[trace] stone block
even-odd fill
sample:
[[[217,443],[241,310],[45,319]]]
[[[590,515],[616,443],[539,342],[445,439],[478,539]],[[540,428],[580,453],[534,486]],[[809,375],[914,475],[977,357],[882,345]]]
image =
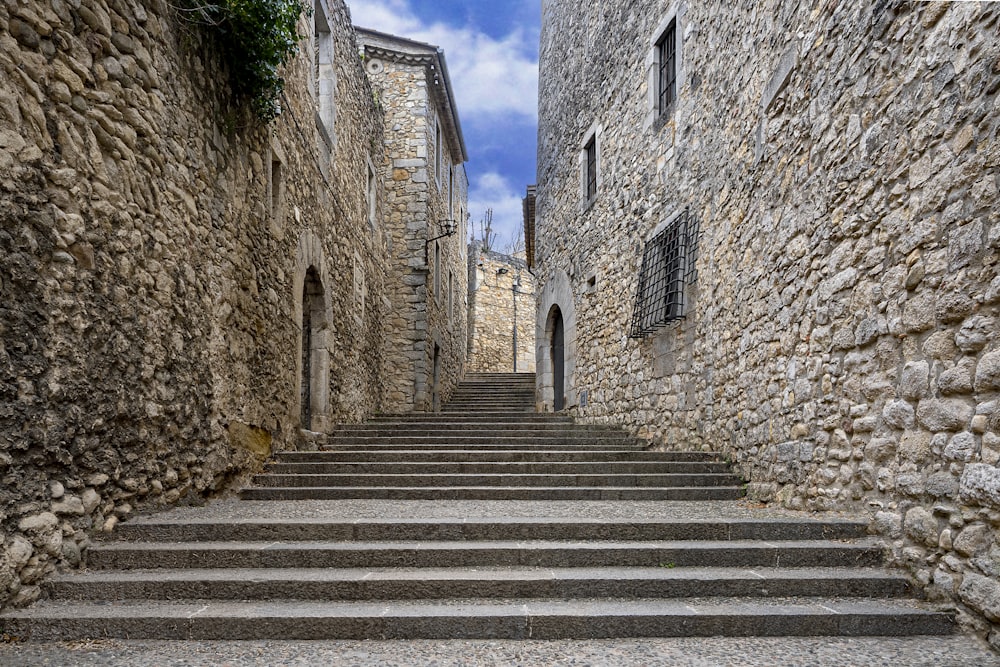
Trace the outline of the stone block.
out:
[[[913,427],[915,423],[915,411],[911,404],[906,401],[898,400],[887,401],[883,409],[883,419],[886,425],[899,430],[907,429]]]
[[[1000,390],[1000,349],[983,355],[976,366],[974,385],[976,392],[982,392],[995,391]]]
[[[930,368],[926,361],[912,361],[905,364],[900,378],[899,392],[901,396],[911,399],[918,399],[923,397],[928,393]]]
[[[911,508],[906,514],[904,521],[904,529],[907,535],[919,543],[929,547],[937,547],[939,540],[940,528],[938,519],[928,510],[920,506]]]
[[[954,367],[942,372],[937,379],[937,387],[939,392],[946,396],[972,393],[973,388],[973,378],[976,366],[975,360],[970,357],[963,357]]]
[[[943,453],[946,459],[965,462],[970,461],[976,453],[977,447],[976,437],[970,432],[963,432],[953,435]]]
[[[975,463],[971,463],[966,465],[960,480],[960,499],[965,502],[980,504],[1000,510],[1000,469],[991,465]]]
[[[229,442],[233,447],[245,450],[253,454],[262,461],[271,455],[273,437],[269,431],[233,420],[228,427]]]
[[[966,402],[959,399],[924,399],[919,402],[917,410],[917,420],[919,424],[931,432],[952,431],[959,431],[968,427],[974,412],[973,407]]]
[[[961,555],[967,557],[974,557],[987,550],[992,540],[992,534],[988,526],[979,523],[966,526],[953,541],[954,550]]]
[[[967,605],[982,614],[991,621],[1000,622],[1000,582],[973,572],[966,572],[958,591],[959,598]]]

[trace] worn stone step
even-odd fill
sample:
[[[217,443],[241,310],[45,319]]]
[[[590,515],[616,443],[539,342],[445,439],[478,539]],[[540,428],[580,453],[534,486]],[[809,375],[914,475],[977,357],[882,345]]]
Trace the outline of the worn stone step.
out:
[[[529,566],[542,567],[749,567],[873,567],[882,561],[881,545],[866,540],[850,543],[822,540],[778,541],[733,540],[713,541],[692,540],[676,541],[493,541],[442,541],[356,542],[152,542],[103,544],[92,547],[88,555],[88,567],[108,569],[199,568],[308,568]]]
[[[411,472],[400,474],[362,474],[352,473],[330,474],[260,474],[253,478],[254,484],[266,487],[394,487],[447,487],[451,486],[464,487],[629,487],[732,487],[741,485],[740,480],[731,474],[706,473],[696,474],[585,474],[430,474],[419,472]]]
[[[242,490],[239,497],[245,500],[332,500],[355,499],[406,500],[559,500],[566,501],[589,500],[736,500],[744,495],[744,487],[680,487],[676,488],[596,487],[353,487],[253,487]]]
[[[954,632],[953,616],[901,602],[815,598],[785,598],[778,601],[756,598],[694,599],[674,600],[466,600],[369,602],[237,601],[148,602],[140,601],[94,604],[71,602],[43,604],[4,616],[5,633],[37,640],[98,637],[213,640],[414,639],[502,638],[534,639],[690,636],[816,636],[831,635],[860,636],[939,635]]]
[[[504,520],[468,518],[458,519],[412,519],[358,520],[354,521],[262,519],[250,518],[226,521],[206,520],[165,520],[150,517],[131,520],[116,527],[117,536],[126,541],[179,542],[212,541],[254,541],[259,542],[304,541],[483,541],[559,540],[666,541],[698,540],[705,541],[744,540],[840,540],[864,538],[867,532],[867,522],[831,519],[823,521],[794,519],[726,519],[675,521],[643,521],[639,522],[526,518]]]
[[[461,434],[454,432],[425,436],[415,434],[379,436],[337,434],[327,438],[327,443],[332,446],[357,445],[377,446],[400,445],[445,445],[456,446],[479,445],[493,445],[502,446],[513,445],[535,447],[564,446],[629,446],[645,448],[646,443],[633,437],[615,434],[599,435],[581,434],[565,435],[557,434],[533,435],[498,433],[491,435]]]
[[[273,474],[422,474],[567,474],[573,475],[590,474],[680,474],[729,473],[730,467],[724,462],[666,462],[654,461],[632,462],[598,462],[397,462],[285,463],[272,463],[267,465],[266,472]]]
[[[324,449],[342,451],[360,451],[441,450],[449,451],[464,450],[486,450],[490,451],[507,449],[524,450],[530,447],[534,451],[573,451],[602,450],[641,451],[645,450],[645,445],[607,442],[603,443],[577,444],[558,441],[542,444],[514,441],[506,443],[497,441],[480,443],[456,442],[405,442],[399,443],[374,441],[367,443],[354,443],[332,442],[323,446]]]
[[[624,433],[616,427],[601,425],[597,426],[570,424],[559,422],[554,423],[538,422],[509,422],[501,424],[490,424],[458,422],[430,421],[414,421],[388,425],[384,423],[371,423],[336,426],[332,434],[351,434],[355,433],[381,435],[414,435],[426,432],[446,434],[458,431],[479,434],[493,434],[497,433],[522,435],[526,433],[531,435],[576,434],[603,434]]]
[[[457,413],[445,415],[441,413],[417,413],[382,415],[373,416],[369,421],[373,423],[404,423],[418,421],[435,421],[451,423],[458,421],[464,421],[502,425],[509,422],[523,423],[528,422],[555,423],[573,424],[573,418],[569,416],[546,414],[518,412],[478,412],[469,414]]]
[[[538,451],[529,449],[431,450],[370,450],[356,449],[351,451],[281,452],[275,454],[276,461],[292,463],[356,461],[401,462],[527,462],[537,463],[558,462],[613,462],[617,461],[638,462],[646,461],[669,462],[717,462],[717,455],[704,452],[669,452],[621,449],[611,450],[587,449]]]
[[[896,598],[912,595],[912,587],[906,578],[870,568],[642,568],[610,567],[602,568],[432,568],[382,569],[360,568],[336,569],[193,569],[100,571],[58,576],[46,586],[51,598],[61,600],[176,600],[193,599],[216,600],[400,600],[456,598],[681,598],[790,596]]]

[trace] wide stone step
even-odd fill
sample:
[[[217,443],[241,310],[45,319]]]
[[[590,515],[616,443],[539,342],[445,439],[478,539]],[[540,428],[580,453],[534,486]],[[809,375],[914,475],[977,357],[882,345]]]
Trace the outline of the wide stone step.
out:
[[[708,487],[739,486],[741,482],[732,474],[598,474],[594,475],[578,474],[431,474],[410,472],[402,474],[361,474],[353,473],[331,474],[263,474],[254,476],[254,483],[264,487],[419,487],[423,486],[438,487],[603,487]]]
[[[440,413],[420,413],[385,415],[376,415],[369,419],[370,423],[403,423],[419,421],[433,421],[451,423],[465,421],[500,425],[504,423],[513,422],[520,423],[529,422],[573,424],[573,418],[568,416],[540,414],[531,412],[479,412],[466,414],[459,413],[444,415]]]
[[[405,450],[443,450],[447,451],[464,450],[484,450],[488,451],[505,449],[524,450],[530,447],[533,451],[575,451],[599,450],[644,451],[645,445],[606,442],[598,443],[569,443],[558,441],[541,444],[534,444],[511,439],[510,443],[497,441],[479,443],[457,442],[391,442],[375,441],[364,443],[351,443],[332,442],[323,446],[325,450],[347,451],[368,450],[396,451]]]
[[[446,434],[459,431],[471,434],[551,435],[596,435],[623,434],[617,427],[567,424],[562,422],[551,423],[539,422],[510,422],[499,424],[483,424],[479,423],[414,421],[389,425],[382,423],[370,423],[338,426],[334,429],[333,434],[405,435],[418,435],[426,432]]]
[[[279,542],[284,541],[450,541],[596,540],[629,541],[677,541],[690,540],[713,541],[736,540],[840,540],[864,538],[868,523],[848,520],[742,519],[717,518],[712,520],[617,522],[590,520],[586,521],[542,518],[498,520],[476,519],[411,519],[338,521],[324,520],[247,519],[226,521],[204,520],[159,520],[153,517],[129,521],[119,525],[116,531],[119,538],[129,541],[172,542],[233,541]]]
[[[429,474],[567,474],[571,475],[592,474],[685,474],[728,473],[730,468],[726,463],[674,462],[609,462],[592,462],[539,463],[535,462],[480,462],[476,463],[448,462],[400,462],[396,463],[374,462],[310,463],[272,463],[267,466],[267,473],[288,475],[297,474]]]
[[[848,543],[826,540],[779,541],[726,540],[722,541],[666,541],[578,542],[538,541],[481,541],[317,542],[201,542],[117,543],[95,546],[89,551],[88,564],[91,568],[117,569],[192,568],[241,568],[486,567],[509,566],[556,567],[854,567],[873,567],[882,561],[881,545],[867,541]]]
[[[471,570],[457,568],[381,569],[192,569],[105,571],[59,576],[46,587],[53,598],[61,600],[186,600],[396,600],[464,598],[678,598],[795,596],[900,598],[913,594],[908,579],[876,569],[846,568],[608,568],[478,568]]]
[[[358,462],[443,462],[456,463],[469,462],[525,462],[538,463],[561,462],[642,462],[646,461],[665,462],[717,462],[716,455],[703,452],[668,452],[620,449],[612,450],[586,449],[537,451],[528,449],[436,450],[370,450],[357,449],[350,451],[280,452],[275,455],[276,461],[291,463],[330,463],[347,461]]]
[[[660,501],[671,500],[736,500],[744,495],[744,487],[679,487],[675,488],[597,487],[352,487],[251,487],[240,492],[240,497],[245,500],[334,500],[353,499],[408,500],[555,500],[561,501],[602,500]]]
[[[901,602],[815,598],[785,598],[778,601],[756,598],[694,599],[674,600],[486,600],[363,602],[324,602],[282,601],[244,602],[228,601],[156,602],[142,601],[96,604],[70,602],[42,604],[4,617],[5,633],[35,640],[99,637],[125,638],[214,640],[413,639],[486,638],[535,639],[688,636],[820,636],[829,635],[862,636],[939,635],[953,632],[953,617]]]
[[[536,447],[565,445],[570,446],[584,445],[591,446],[618,446],[625,445],[645,448],[646,443],[635,438],[624,435],[599,435],[577,434],[566,436],[555,434],[533,435],[498,433],[490,435],[460,434],[453,432],[426,436],[410,434],[403,435],[379,436],[336,434],[327,438],[327,443],[332,446],[351,445],[448,445],[454,446],[477,445],[514,445]]]

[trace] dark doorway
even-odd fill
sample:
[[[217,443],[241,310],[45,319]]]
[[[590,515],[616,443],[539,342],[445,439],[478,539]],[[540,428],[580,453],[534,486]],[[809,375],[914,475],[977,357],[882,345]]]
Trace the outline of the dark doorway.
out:
[[[302,363],[301,390],[301,427],[312,431],[313,411],[313,385],[316,378],[314,376],[319,370],[314,362],[314,353],[319,343],[319,331],[323,318],[323,287],[315,267],[310,267],[306,274],[303,286],[302,319]]]
[[[557,307],[554,314],[552,334],[551,351],[553,386],[553,409],[558,412],[565,408],[565,389],[564,378],[565,374],[564,343],[564,325],[561,313]]]

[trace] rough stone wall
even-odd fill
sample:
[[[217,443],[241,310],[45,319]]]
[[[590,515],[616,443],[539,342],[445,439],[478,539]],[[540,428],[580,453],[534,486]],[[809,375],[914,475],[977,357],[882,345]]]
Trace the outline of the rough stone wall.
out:
[[[464,167],[458,163],[454,169],[453,211],[449,211],[447,166],[457,162],[445,144],[441,180],[435,174],[435,123],[441,111],[434,89],[428,85],[427,65],[367,56],[367,70],[386,114],[385,152],[380,166],[387,187],[384,227],[390,236],[389,245],[391,314],[388,321],[390,344],[386,361],[394,379],[385,408],[391,412],[429,411],[448,396],[464,374],[466,357],[467,280],[461,234],[432,240],[443,233],[439,222],[452,219],[467,208],[468,183]],[[438,387],[434,388],[434,348],[438,348]],[[452,291],[450,312],[448,289],[450,272]],[[436,245],[441,264],[435,265]]]
[[[751,496],[802,509],[869,509],[875,529],[931,593],[959,599],[984,631],[1000,616],[1000,326],[999,115],[1000,53],[997,3],[789,2],[730,4],[655,1],[606,3],[590,9],[564,0],[543,2],[538,209],[539,351],[543,351],[550,305],[573,312],[567,331],[569,404],[587,421],[622,423],[664,447],[714,449],[731,458],[749,482]],[[687,289],[692,302],[684,322],[642,340],[628,338],[644,243],[656,227],[686,207],[701,225],[697,281]],[[661,20],[677,15],[681,57],[678,101],[667,119],[650,123],[649,57]],[[600,191],[591,207],[581,205],[579,153],[585,134],[597,123],[600,149]],[[540,356],[540,396],[551,401],[551,376]]]
[[[515,372],[515,344],[517,361],[516,372],[535,373],[535,281],[524,259],[486,250],[478,242],[469,246],[469,310],[470,344],[469,372]]]
[[[159,0],[81,0],[45,3],[12,0],[0,6],[0,488],[0,603],[24,604],[39,596],[38,582],[56,566],[78,565],[89,534],[145,509],[216,493],[255,468],[274,449],[292,445],[299,434],[303,277],[312,264],[322,280],[326,329],[316,348],[331,372],[317,383],[327,400],[323,421],[352,421],[381,408],[384,390],[384,241],[367,225],[366,158],[382,144],[382,123],[358,57],[347,11],[341,0],[329,0],[335,57],[339,61],[337,143],[328,177],[320,173],[322,140],[317,132],[308,43],[287,71],[288,108],[270,128],[260,128],[230,97],[217,55],[197,28],[179,23],[174,10]],[[352,281],[359,261],[368,295],[363,311]],[[303,19],[300,33],[312,35],[311,19]]]

